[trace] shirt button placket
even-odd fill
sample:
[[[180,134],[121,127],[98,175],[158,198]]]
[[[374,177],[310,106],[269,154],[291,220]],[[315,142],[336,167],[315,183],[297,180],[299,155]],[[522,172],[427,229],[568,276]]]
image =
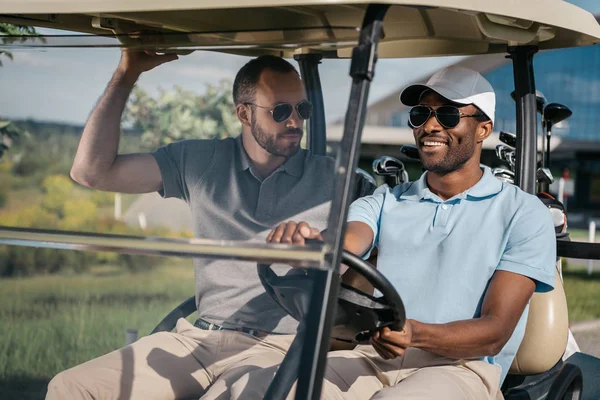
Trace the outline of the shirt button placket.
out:
[[[262,218],[265,208],[265,204],[267,196],[265,192],[266,192],[266,190],[264,182],[261,182],[259,190],[259,195],[257,201],[255,214],[255,218],[260,219]]]
[[[272,209],[273,205],[272,203],[274,198],[274,177],[270,176],[261,183],[259,201],[257,205],[257,209],[256,218],[261,220],[269,218],[273,213]]]
[[[444,203],[440,203],[437,207],[436,216],[434,224],[435,229],[436,228],[445,228],[446,225],[448,220],[451,209],[450,205]]]

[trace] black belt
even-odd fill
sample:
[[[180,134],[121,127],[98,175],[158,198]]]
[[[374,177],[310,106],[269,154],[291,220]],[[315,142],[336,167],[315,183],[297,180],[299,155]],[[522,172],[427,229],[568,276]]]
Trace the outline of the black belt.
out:
[[[258,330],[241,327],[242,328],[226,328],[217,324],[212,323],[201,318],[200,318],[195,321],[194,326],[200,329],[205,330],[224,330],[237,331],[245,333],[258,338],[263,338],[273,333]]]

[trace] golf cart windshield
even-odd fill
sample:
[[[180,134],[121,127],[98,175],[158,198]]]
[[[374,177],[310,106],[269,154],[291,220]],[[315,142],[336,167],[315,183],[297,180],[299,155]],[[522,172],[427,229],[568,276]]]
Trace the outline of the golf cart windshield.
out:
[[[536,185],[536,104],[532,65],[533,54],[538,50],[583,46],[600,42],[600,26],[590,14],[566,2],[553,0],[525,3],[513,8],[502,2],[456,0],[449,5],[439,0],[391,1],[376,6],[362,1],[349,1],[333,4],[325,0],[284,2],[274,6],[257,1],[196,2],[182,1],[161,2],[45,1],[14,0],[0,4],[0,22],[4,23],[64,30],[68,32],[31,36],[9,34],[2,37],[1,51],[20,51],[33,49],[119,47],[182,54],[195,50],[206,50],[244,56],[276,55],[299,61],[309,100],[316,106],[307,129],[307,146],[317,154],[325,154],[326,133],[317,67],[321,60],[331,58],[353,58],[350,72],[352,83],[343,136],[337,148],[331,202],[319,201],[308,208],[327,205],[321,216],[328,229],[324,243],[304,247],[264,244],[269,227],[305,212],[306,208],[291,208],[261,226],[236,226],[241,235],[209,235],[203,226],[193,227],[196,239],[168,239],[163,235],[128,235],[89,233],[89,229],[68,229],[68,222],[61,226],[5,224],[0,229],[0,244],[98,251],[113,251],[126,254],[171,255],[270,263],[279,262],[316,268],[322,270],[313,289],[305,334],[301,339],[312,346],[305,346],[299,368],[298,398],[317,398],[319,394],[331,324],[338,292],[337,266],[340,262],[345,223],[352,190],[370,85],[378,58],[419,57],[449,55],[478,55],[492,53],[509,53],[514,62],[517,106],[516,159],[516,183],[532,194]],[[134,104],[131,109],[132,134],[147,138],[153,130],[143,124],[144,116]],[[230,158],[222,160],[223,167],[243,167],[244,155],[232,137]],[[192,188],[179,187],[176,197],[186,201]],[[174,139],[186,139],[185,131],[166,142],[152,142],[163,146]],[[264,207],[265,212],[272,211],[267,200],[251,207]],[[145,213],[134,214],[142,228]],[[166,161],[178,153],[174,151],[163,156]],[[168,126],[170,121],[159,121],[156,126]],[[52,190],[57,183],[50,181],[45,184]],[[224,182],[214,181],[212,187],[217,188]]]

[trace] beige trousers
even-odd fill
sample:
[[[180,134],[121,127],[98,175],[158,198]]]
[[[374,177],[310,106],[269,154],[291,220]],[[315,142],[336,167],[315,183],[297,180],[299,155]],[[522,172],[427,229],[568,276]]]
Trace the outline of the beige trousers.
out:
[[[294,335],[271,335],[262,339],[240,332],[224,330],[212,331],[198,329],[183,318],[177,321],[176,333],[164,332],[144,337],[130,345],[60,373],[49,383],[47,400],[89,399],[149,400],[154,399],[230,399],[261,399],[292,341]]]
[[[198,329],[183,318],[177,322],[177,333],[160,333],[143,338],[129,346],[92,360],[58,374],[49,384],[46,400],[93,399],[137,400],[142,399],[182,399],[224,400],[233,399],[261,399],[293,339],[294,335],[272,335],[261,339],[236,331],[206,331]],[[322,392],[322,399],[491,399],[502,398],[498,390],[499,368],[480,361],[451,360],[416,349],[409,349],[404,357],[387,361],[378,356],[371,346],[359,346],[356,350],[330,352]],[[294,399],[295,387],[288,398]]]
[[[340,399],[401,399],[405,400],[444,399],[494,400],[503,398],[499,388],[500,368],[483,361],[473,360],[456,360],[443,357],[415,348],[409,348],[402,357],[391,360],[385,360],[379,356],[372,346],[359,346],[353,350],[330,352],[323,387],[323,398]]]

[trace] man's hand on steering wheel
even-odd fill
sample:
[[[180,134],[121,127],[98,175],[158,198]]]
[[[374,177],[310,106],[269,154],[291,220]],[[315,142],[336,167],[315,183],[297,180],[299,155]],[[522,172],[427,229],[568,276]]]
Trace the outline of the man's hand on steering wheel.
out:
[[[407,319],[402,331],[394,331],[387,327],[382,328],[382,329],[374,334],[370,341],[372,345],[380,356],[385,359],[393,359],[403,355],[408,347],[411,347],[412,337],[412,329],[411,320]]]
[[[280,223],[276,228],[272,229],[267,238],[267,242],[272,243],[282,243],[304,245],[306,239],[310,239],[323,240],[321,233],[317,228],[311,227],[308,223],[303,221],[298,223],[292,221]]]

